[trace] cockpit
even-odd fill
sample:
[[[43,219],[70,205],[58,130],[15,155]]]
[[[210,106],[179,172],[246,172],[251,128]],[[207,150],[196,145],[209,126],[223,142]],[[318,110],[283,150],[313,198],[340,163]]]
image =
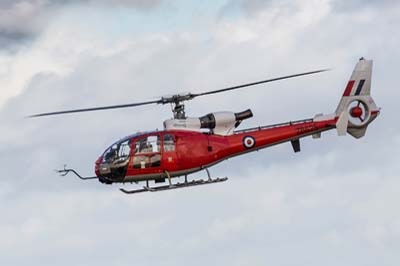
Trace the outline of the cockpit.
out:
[[[162,166],[162,157],[164,154],[167,161],[173,163],[176,149],[174,135],[170,133],[148,132],[149,133],[138,134],[129,136],[111,145],[100,157],[96,162],[95,171],[96,171],[96,175],[106,183],[119,182],[123,181],[127,173],[131,175],[145,174],[149,174],[155,171],[159,171]]]
[[[102,163],[111,163],[117,161],[123,161],[130,158],[129,157],[131,148],[130,149],[131,142],[130,144],[130,139],[117,143],[114,144],[104,152],[103,157]]]
[[[101,162],[98,170],[100,175],[105,176],[111,179],[115,179],[117,180],[124,177],[127,169],[130,157],[131,147],[131,138],[127,139],[124,139],[111,145],[107,150],[103,153]]]

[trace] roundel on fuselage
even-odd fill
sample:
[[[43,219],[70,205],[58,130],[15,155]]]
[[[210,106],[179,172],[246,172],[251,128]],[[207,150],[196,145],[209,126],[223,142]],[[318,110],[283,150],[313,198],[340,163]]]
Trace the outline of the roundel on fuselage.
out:
[[[249,136],[245,136],[243,139],[243,146],[247,149],[253,148],[255,146],[256,142],[254,138],[255,137]]]

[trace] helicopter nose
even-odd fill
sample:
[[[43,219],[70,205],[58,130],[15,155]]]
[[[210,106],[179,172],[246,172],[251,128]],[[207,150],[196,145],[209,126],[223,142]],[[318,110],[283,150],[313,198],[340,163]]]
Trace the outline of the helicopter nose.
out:
[[[103,159],[103,156],[101,156],[96,160],[95,165],[95,172],[96,176],[100,177],[99,176],[101,175],[100,170],[100,165]]]
[[[101,165],[100,164],[102,161],[103,160],[103,156],[102,155],[96,160],[95,164],[97,165]]]

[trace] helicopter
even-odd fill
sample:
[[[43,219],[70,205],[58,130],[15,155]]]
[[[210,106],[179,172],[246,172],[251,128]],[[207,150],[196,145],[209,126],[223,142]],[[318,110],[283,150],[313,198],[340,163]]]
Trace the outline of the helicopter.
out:
[[[300,152],[300,139],[309,136],[316,139],[321,137],[321,132],[336,129],[339,136],[343,136],[347,133],[356,138],[364,137],[368,126],[380,114],[380,110],[375,103],[370,93],[373,61],[360,58],[356,65],[335,112],[331,114],[317,114],[312,118],[284,123],[237,130],[238,126],[244,121],[254,116],[250,109],[240,112],[215,112],[199,117],[186,117],[184,102],[200,97],[239,89],[271,82],[324,72],[328,69],[319,70],[286,76],[200,93],[177,94],[152,101],[43,113],[32,115],[28,117],[40,117],[92,111],[126,108],[156,104],[161,105],[168,104],[172,105],[173,118],[164,121],[164,130],[135,133],[123,138],[110,145],[99,157],[95,163],[95,176],[87,177],[80,175],[76,170],[65,167],[57,172],[64,176],[72,173],[82,180],[97,179],[103,184],[123,183],[146,183],[140,188],[130,190],[120,189],[123,193],[130,194],[146,192],[155,192],[225,182],[228,178],[211,178],[209,168],[230,158],[287,142],[291,143],[294,152]],[[207,179],[187,180],[189,175],[204,170],[207,174]],[[184,177],[184,181],[178,182],[173,182],[173,178]],[[160,183],[167,183],[162,185],[155,185]],[[150,186],[150,181],[155,183]]]

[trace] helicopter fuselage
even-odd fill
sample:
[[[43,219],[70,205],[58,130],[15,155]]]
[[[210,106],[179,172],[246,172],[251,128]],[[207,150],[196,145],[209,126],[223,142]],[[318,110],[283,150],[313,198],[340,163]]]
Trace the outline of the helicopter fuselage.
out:
[[[222,136],[216,134],[182,130],[165,130],[132,135],[121,140],[111,146],[96,162],[95,171],[100,181],[105,183],[134,182],[153,180],[157,182],[163,182],[168,177],[175,177],[187,175],[207,168],[229,158],[285,142],[291,141],[295,152],[300,151],[299,139],[306,136],[313,135],[317,136],[323,131],[335,128],[338,117],[330,116],[323,119],[310,119],[263,127],[252,128],[234,132],[232,135]]]

